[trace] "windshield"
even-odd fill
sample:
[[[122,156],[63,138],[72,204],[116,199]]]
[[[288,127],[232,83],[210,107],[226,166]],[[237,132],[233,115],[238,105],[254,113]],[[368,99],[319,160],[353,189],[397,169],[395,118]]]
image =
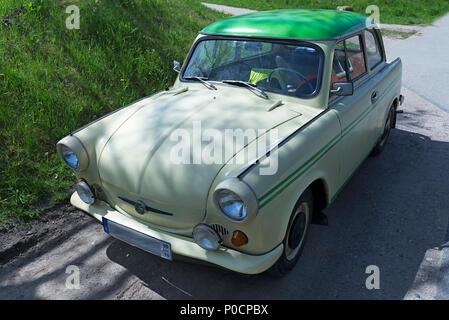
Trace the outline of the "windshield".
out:
[[[233,80],[246,82],[264,90],[300,97],[309,97],[317,93],[322,55],[318,50],[310,46],[289,44],[284,44],[265,41],[236,40],[212,39],[200,41],[194,50],[183,74],[184,80],[199,77],[210,82],[221,82],[227,80]]]

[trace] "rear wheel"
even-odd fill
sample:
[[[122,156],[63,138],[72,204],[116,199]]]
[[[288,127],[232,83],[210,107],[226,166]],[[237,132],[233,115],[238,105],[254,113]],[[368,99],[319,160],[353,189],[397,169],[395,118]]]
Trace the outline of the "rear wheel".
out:
[[[376,156],[381,153],[384,149],[386,144],[392,128],[394,127],[395,115],[395,109],[393,105],[390,109],[384,128],[384,132],[383,132],[382,136],[372,151],[371,156]]]
[[[281,256],[270,270],[271,275],[280,276],[284,275],[294,268],[300,257],[305,244],[310,227],[313,209],[313,196],[311,190],[307,189],[301,196],[296,204],[289,221],[286,234],[283,242],[284,250]]]

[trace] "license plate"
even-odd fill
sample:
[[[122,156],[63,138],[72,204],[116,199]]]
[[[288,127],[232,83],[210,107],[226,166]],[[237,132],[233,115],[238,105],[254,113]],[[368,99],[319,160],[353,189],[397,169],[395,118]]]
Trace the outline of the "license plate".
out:
[[[113,237],[152,254],[156,255],[168,260],[172,260],[171,245],[170,243],[157,239],[114,222],[109,220],[105,218],[102,218],[103,227],[105,232]]]

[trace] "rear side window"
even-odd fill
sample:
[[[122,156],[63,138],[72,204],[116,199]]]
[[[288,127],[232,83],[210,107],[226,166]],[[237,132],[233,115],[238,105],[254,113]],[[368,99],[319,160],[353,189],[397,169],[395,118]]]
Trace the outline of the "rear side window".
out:
[[[346,70],[348,68],[351,80],[355,79],[367,72],[361,41],[361,36],[357,35],[348,39],[338,42],[334,53],[333,68],[332,73],[331,84],[335,82],[344,82],[348,81],[346,74]],[[345,58],[345,46],[346,44],[346,49],[347,61]]]
[[[380,48],[380,45],[377,37],[373,32],[372,30],[365,30],[365,39],[367,58],[367,62],[370,69],[370,70],[374,68],[376,65],[382,61],[382,56]]]

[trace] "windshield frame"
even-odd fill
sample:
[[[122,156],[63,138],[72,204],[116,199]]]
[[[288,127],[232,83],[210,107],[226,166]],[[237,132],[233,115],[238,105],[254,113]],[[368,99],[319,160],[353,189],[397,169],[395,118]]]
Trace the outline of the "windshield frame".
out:
[[[184,78],[184,74],[198,45],[203,41],[214,40],[246,41],[260,42],[264,42],[287,45],[294,45],[308,47],[316,49],[320,57],[318,68],[318,78],[316,87],[313,93],[306,94],[299,96],[286,94],[285,92],[281,91],[273,90],[269,88],[260,88],[267,92],[277,94],[283,95],[300,99],[310,99],[316,97],[320,93],[322,85],[323,72],[326,58],[323,49],[315,43],[302,40],[274,38],[247,36],[229,36],[211,35],[207,35],[198,39],[193,45],[182,67],[179,77],[180,82],[189,83],[196,82],[196,80],[188,80]],[[211,82],[218,85],[230,86],[231,85],[219,81],[209,80]]]

